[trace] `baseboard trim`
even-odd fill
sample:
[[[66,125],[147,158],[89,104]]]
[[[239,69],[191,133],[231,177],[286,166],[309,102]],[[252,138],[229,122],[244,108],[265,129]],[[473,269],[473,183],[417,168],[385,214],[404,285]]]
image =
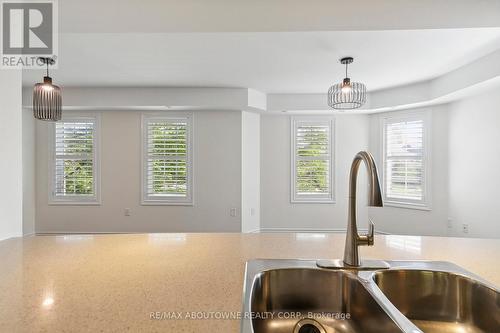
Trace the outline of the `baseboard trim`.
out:
[[[76,231],[55,231],[57,232],[49,231],[46,231],[42,232],[35,232],[34,235],[39,236],[48,236],[69,235],[98,235],[119,234],[148,234],[152,232],[90,232],[84,231],[80,232]],[[163,233],[165,232],[160,232]]]
[[[260,228],[260,233],[346,233],[346,228]],[[374,234],[389,235],[389,233],[376,229]],[[366,229],[357,229],[361,233],[366,233],[369,231]]]
[[[256,233],[346,233],[346,228],[261,228],[241,233],[253,234]],[[95,235],[104,234],[102,235],[111,234],[137,234],[152,233],[150,232],[79,232],[73,231],[69,232],[61,231],[55,232],[46,231],[42,232],[37,232],[24,235],[22,236],[40,236],[63,235]],[[375,234],[384,235],[390,235],[390,233],[380,230],[375,229]],[[361,233],[366,233],[369,231],[366,229],[357,229]],[[193,233],[191,232],[173,232],[176,233]],[[168,232],[158,232],[161,233],[170,233]],[[214,233],[213,231],[208,233]]]
[[[261,229],[253,229],[253,230],[242,232],[243,233],[251,234],[254,233],[261,233]]]

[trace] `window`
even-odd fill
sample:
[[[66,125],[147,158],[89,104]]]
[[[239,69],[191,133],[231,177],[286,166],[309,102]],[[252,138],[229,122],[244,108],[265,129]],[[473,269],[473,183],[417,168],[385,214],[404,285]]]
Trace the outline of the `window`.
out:
[[[326,202],[330,203],[334,202],[334,195],[333,172],[334,165],[333,160],[333,133],[333,120],[322,118],[310,118],[294,117],[292,120],[292,170],[291,174],[292,190],[291,202],[302,202],[319,203]]]
[[[429,208],[430,198],[428,193],[430,176],[428,167],[429,161],[429,154],[428,139],[430,122],[428,113],[420,113],[418,114],[384,119],[383,131],[384,139],[384,165],[383,169],[384,175],[384,195],[385,203],[389,205],[403,206],[417,208]]]
[[[98,144],[99,118],[96,116],[86,116],[76,117],[65,117],[59,122],[51,124],[50,147],[51,160],[50,167],[50,200],[52,204],[94,204],[99,203],[99,173],[97,160]]]
[[[192,151],[191,147],[192,137],[192,115],[176,116],[143,116],[143,189],[142,204],[192,204]]]

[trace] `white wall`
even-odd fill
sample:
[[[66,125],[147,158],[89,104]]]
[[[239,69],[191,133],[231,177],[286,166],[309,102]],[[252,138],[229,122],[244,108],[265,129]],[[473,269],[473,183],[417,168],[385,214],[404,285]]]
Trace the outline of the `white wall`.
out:
[[[500,166],[500,96],[497,90],[491,90],[482,95],[466,99],[450,105],[449,132],[450,143],[449,152],[450,171],[449,176],[449,215],[451,219],[452,235],[459,235],[464,236],[462,229],[463,224],[467,224],[469,229],[468,235],[474,237],[493,237],[500,238],[500,178],[499,174]]]
[[[22,149],[23,165],[22,169],[23,173],[23,201],[22,205],[23,209],[23,235],[29,235],[35,233],[35,124],[36,120],[33,116],[33,111],[30,109],[22,109]]]
[[[371,213],[379,231],[395,234],[422,235],[446,235],[447,231],[448,187],[448,110],[447,106],[437,106],[430,109],[431,112],[431,172],[432,182],[431,195],[432,199],[430,211],[393,207],[385,207],[377,209],[373,209]],[[381,119],[385,114],[375,114],[370,116],[370,148],[376,160],[378,166],[382,167],[383,163],[382,154],[382,139]],[[415,109],[402,112],[407,113],[425,111],[429,109]],[[401,112],[390,112],[391,116],[401,114]],[[380,175],[383,170],[379,170]]]
[[[194,111],[195,141],[194,178],[195,206],[140,206],[140,111],[104,111],[102,115],[102,205],[89,207],[75,206],[49,206],[47,195],[47,131],[45,122],[36,122],[36,137],[32,136],[33,120],[30,112],[25,112],[22,119],[24,130],[11,130],[16,126],[6,126],[2,131],[10,143],[3,148],[15,161],[20,147],[10,144],[22,136],[23,148],[23,168],[5,163],[1,167],[15,176],[6,180],[8,187],[14,188],[22,183],[16,175],[21,169],[25,180],[23,196],[24,204],[21,214],[10,192],[2,202],[2,223],[0,236],[7,237],[21,234],[17,223],[3,223],[24,218],[24,233],[30,233],[33,225],[33,205],[29,204],[35,185],[31,180],[33,170],[31,141],[36,140],[36,232],[125,232],[254,231],[260,228],[265,231],[345,231],[347,216],[348,186],[349,169],[353,157],[359,150],[370,150],[381,167],[380,120],[383,114],[363,115],[335,114],[335,178],[336,204],[290,204],[290,116],[281,114],[262,114],[234,111]],[[500,97],[490,93],[481,96],[468,98],[460,102],[431,108],[432,118],[432,209],[428,211],[390,207],[366,209],[366,177],[363,167],[359,178],[358,213],[360,228],[365,228],[368,214],[373,220],[378,231],[396,234],[500,237],[500,210],[496,194],[500,186],[499,177],[495,177],[495,171],[500,169],[500,119],[498,108]],[[132,216],[124,217],[124,208],[132,208]],[[462,233],[462,224],[469,224],[469,234]],[[229,216],[232,207],[237,209],[236,217]],[[13,218],[5,218],[7,209]]]
[[[335,115],[336,204],[290,204],[290,117],[266,115],[261,117],[262,157],[261,166],[262,182],[261,202],[262,208],[261,224],[264,231],[293,230],[324,230],[345,231],[347,219],[348,181],[350,164],[355,154],[361,150],[368,150],[373,154],[379,167],[381,166],[381,147],[380,118],[384,114],[368,115],[344,115]],[[362,167],[358,187],[358,219],[360,228],[366,228],[367,215],[373,220],[377,231],[399,234],[432,235],[447,235],[448,193],[448,111],[446,105],[432,108],[432,193],[433,203],[431,211],[425,211],[391,207],[375,208],[366,208],[366,174]]]
[[[141,166],[141,113],[133,111],[103,111],[101,121],[101,206],[78,206],[48,205],[48,150],[47,123],[37,122],[36,139],[37,180],[36,187],[36,232],[43,232],[239,232],[241,228],[240,210],[241,206],[241,112],[221,111],[194,111],[194,206],[140,206]],[[131,208],[131,216],[124,216],[124,208]],[[231,207],[237,208],[237,216],[230,216]]]
[[[290,117],[279,115],[266,115],[261,117],[262,158],[261,163],[261,224],[263,231],[298,230],[307,231],[311,230],[328,231],[345,230],[347,222],[348,178],[351,162],[357,151],[368,149],[369,123],[369,117],[365,115],[346,115],[335,115],[335,152],[336,204],[290,203],[290,179],[291,167],[290,156],[291,152]],[[359,216],[361,228],[366,228],[366,173],[362,167],[359,182]]]
[[[260,137],[260,114],[242,111],[242,124],[241,128],[242,134],[242,199],[242,210],[241,214],[242,220],[242,232],[254,232],[259,231],[260,227]]]
[[[0,240],[8,238],[22,235],[22,225],[23,211],[22,202],[23,192],[22,183],[23,179],[22,154],[22,75],[20,71],[16,70],[0,70],[0,114],[1,118],[0,125],[0,154],[2,158],[0,165],[0,174],[2,175],[0,197]]]

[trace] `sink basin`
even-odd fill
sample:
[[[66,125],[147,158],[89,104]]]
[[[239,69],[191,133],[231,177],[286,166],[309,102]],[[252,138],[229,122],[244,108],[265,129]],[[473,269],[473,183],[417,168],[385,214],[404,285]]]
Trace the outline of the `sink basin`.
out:
[[[389,269],[358,270],[321,268],[322,260],[257,259],[248,261],[246,265],[241,326],[241,333],[273,332],[278,333],[322,333],[371,332],[390,333],[394,332],[415,333],[500,333],[500,289],[479,277],[452,263],[436,261],[387,261]]]
[[[485,285],[465,276],[448,272],[424,270],[390,270],[377,272],[372,276],[375,282],[382,292],[398,310],[424,332],[459,333],[500,332],[500,293]]]
[[[250,311],[254,313],[269,313],[268,317],[254,318],[252,322],[253,332],[300,333],[341,333],[348,332],[381,333],[402,332],[369,293],[354,273],[346,271],[331,271],[318,269],[296,268],[268,270],[260,273],[255,277],[251,292]]]

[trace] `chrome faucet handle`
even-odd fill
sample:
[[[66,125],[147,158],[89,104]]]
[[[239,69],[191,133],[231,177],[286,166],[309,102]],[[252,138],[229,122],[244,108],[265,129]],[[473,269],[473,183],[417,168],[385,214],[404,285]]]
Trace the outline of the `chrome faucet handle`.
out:
[[[368,246],[370,246],[374,245],[374,224],[372,220],[370,219],[369,218],[369,223],[368,238]]]
[[[369,226],[368,233],[364,235],[358,235],[358,237],[357,244],[360,245],[372,246],[374,243],[374,224],[372,220],[370,218],[369,222]]]

